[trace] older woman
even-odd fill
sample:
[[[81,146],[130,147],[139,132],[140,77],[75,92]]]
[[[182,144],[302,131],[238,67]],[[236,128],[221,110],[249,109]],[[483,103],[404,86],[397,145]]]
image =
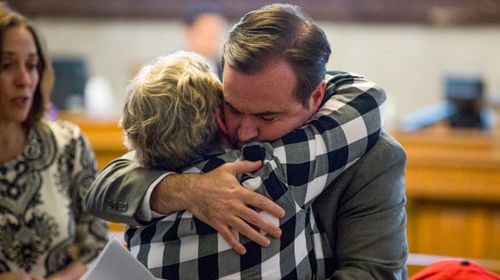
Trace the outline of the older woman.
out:
[[[82,210],[81,199],[96,175],[95,159],[90,147],[78,127],[69,123],[60,121],[49,121],[43,118],[45,110],[48,106],[53,78],[50,64],[41,45],[40,39],[33,26],[27,19],[0,3],[0,209],[0,279],[37,279],[42,276],[52,279],[77,279],[86,271],[86,264],[95,258],[106,242],[106,225]]]

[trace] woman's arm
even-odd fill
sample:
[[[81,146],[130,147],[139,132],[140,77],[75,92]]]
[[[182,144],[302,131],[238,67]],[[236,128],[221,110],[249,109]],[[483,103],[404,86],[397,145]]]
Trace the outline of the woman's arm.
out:
[[[257,158],[264,160],[264,167],[253,175],[260,176],[264,184],[268,178],[276,178],[281,181],[282,187],[277,194],[277,187],[269,183],[267,194],[275,199],[290,189],[294,199],[300,207],[306,207],[334,180],[368,151],[379,138],[382,127],[381,107],[386,99],[385,92],[375,84],[359,76],[347,73],[341,73],[334,75],[327,75],[326,100],[315,116],[306,124],[272,143],[249,143],[243,147],[244,160],[253,155],[258,147],[264,149],[260,154],[266,158]]]
[[[71,189],[72,209],[74,214],[75,230],[74,244],[76,251],[75,261],[64,274],[70,275],[82,271],[81,265],[84,266],[96,258],[107,242],[108,238],[107,226],[105,221],[99,219],[84,210],[83,205],[83,199],[95,177],[97,172],[95,158],[88,142],[84,136],[80,134],[77,139],[71,182]]]

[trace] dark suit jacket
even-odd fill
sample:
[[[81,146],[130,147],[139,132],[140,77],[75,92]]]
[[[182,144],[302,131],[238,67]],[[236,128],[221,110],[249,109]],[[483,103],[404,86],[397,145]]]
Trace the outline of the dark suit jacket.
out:
[[[389,134],[383,133],[377,142],[366,155],[346,171],[330,186],[321,194],[313,205],[317,221],[324,229],[334,253],[334,261],[330,264],[336,268],[332,279],[406,279],[407,275],[405,266],[408,252],[407,248],[404,179],[406,156],[401,146]],[[110,163],[98,177],[92,186],[84,202],[90,212],[103,219],[131,224],[138,224],[136,215],[147,189],[165,171],[145,169],[135,162],[125,159],[117,159]]]

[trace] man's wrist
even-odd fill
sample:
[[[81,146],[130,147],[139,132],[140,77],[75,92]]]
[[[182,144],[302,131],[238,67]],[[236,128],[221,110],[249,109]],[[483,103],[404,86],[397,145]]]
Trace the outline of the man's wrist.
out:
[[[150,204],[150,200],[152,193],[155,188],[159,187],[160,182],[167,176],[173,173],[169,172],[160,176],[151,183],[148,188],[141,203],[141,205],[137,213],[137,219],[141,220],[142,221],[151,221],[152,218],[156,218],[162,216],[162,215],[153,211],[152,210]]]
[[[157,213],[166,215],[178,211],[189,209],[189,199],[188,199],[192,186],[191,181],[191,177],[198,174],[172,174],[162,179],[157,187],[154,188],[151,194],[150,203],[151,210]]]

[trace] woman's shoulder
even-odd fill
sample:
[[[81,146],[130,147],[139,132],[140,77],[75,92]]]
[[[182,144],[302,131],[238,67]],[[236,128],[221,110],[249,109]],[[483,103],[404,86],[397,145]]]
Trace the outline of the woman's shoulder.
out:
[[[39,124],[39,129],[46,131],[54,135],[54,137],[60,141],[65,142],[80,138],[82,134],[81,129],[75,124],[67,121],[61,120],[42,120]]]

